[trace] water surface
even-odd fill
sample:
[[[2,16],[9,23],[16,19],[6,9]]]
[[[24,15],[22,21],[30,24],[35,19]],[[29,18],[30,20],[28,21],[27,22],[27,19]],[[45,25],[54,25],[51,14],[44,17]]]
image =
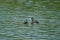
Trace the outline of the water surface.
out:
[[[60,1],[58,0],[0,0],[0,40],[60,40]],[[36,19],[37,20],[41,23],[37,24],[34,24],[30,26],[31,25],[24,25],[23,23],[27,17],[29,17],[30,16],[34,16]]]

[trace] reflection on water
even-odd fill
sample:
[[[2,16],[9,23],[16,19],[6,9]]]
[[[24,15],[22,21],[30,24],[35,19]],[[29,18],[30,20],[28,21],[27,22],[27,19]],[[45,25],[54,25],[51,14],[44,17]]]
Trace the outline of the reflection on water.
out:
[[[0,40],[60,40],[60,1],[56,0],[55,1],[53,0],[49,1],[51,0],[46,0],[44,1],[42,0],[38,1],[40,0],[35,1],[37,0],[20,0],[22,1],[18,0],[7,0],[3,1],[5,0],[0,0]],[[29,25],[25,25],[23,24],[25,20],[28,16],[33,16],[38,20],[39,20],[40,23],[38,24]]]

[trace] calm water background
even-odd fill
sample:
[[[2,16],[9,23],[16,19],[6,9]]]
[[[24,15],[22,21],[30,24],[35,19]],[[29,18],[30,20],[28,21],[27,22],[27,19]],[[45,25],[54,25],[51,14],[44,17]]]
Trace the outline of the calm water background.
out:
[[[0,0],[0,40],[60,40],[60,0]],[[38,21],[39,19],[40,24],[28,25],[24,25],[23,23],[28,16],[34,16]]]

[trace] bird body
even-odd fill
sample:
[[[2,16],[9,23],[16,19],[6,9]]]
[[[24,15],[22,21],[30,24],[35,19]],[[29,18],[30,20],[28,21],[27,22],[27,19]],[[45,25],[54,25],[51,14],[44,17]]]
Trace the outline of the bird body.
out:
[[[32,17],[27,18],[29,19],[25,19],[27,20],[23,23],[26,24],[32,24],[36,23],[39,24],[39,21],[36,20]]]

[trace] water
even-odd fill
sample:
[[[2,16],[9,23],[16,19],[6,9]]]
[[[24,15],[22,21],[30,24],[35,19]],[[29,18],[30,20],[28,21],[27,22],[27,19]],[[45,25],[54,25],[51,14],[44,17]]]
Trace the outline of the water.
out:
[[[3,1],[5,0],[0,0],[0,40],[60,40],[60,1],[58,0],[36,0],[38,1],[34,0],[7,0]],[[41,23],[38,24],[28,25],[24,25],[23,23],[27,17],[29,17],[30,16],[34,16],[36,19],[37,20]]]

